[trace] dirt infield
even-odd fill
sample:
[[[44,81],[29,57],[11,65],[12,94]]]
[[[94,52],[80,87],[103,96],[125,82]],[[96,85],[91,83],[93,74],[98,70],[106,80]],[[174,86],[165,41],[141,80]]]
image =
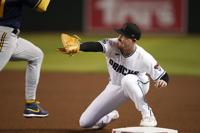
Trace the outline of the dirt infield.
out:
[[[7,71],[0,72],[0,132],[9,133],[13,132],[28,133],[52,133],[56,132],[63,133],[89,133],[93,132],[98,133],[111,133],[111,129],[121,127],[138,126],[140,121],[140,114],[136,111],[135,107],[131,102],[127,102],[119,107],[120,119],[112,123],[102,130],[94,131],[81,129],[78,124],[78,121],[81,114],[91,101],[100,93],[107,83],[108,75],[106,74],[84,74],[62,73],[42,73],[40,83],[38,89],[38,98],[40,101],[42,106],[50,112],[50,117],[43,119],[29,119],[23,118],[22,114],[24,105],[24,76],[25,72]],[[200,133],[200,77],[178,76],[171,76],[171,82],[168,88],[157,89],[152,86],[147,96],[147,99],[154,111],[158,121],[159,127],[162,127],[176,129],[181,133]]]

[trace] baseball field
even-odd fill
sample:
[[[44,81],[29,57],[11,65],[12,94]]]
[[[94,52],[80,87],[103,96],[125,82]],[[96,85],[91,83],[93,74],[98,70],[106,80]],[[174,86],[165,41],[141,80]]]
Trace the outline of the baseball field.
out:
[[[109,125],[105,129],[96,131],[81,129],[79,126],[79,118],[81,114],[90,103],[104,88],[108,81],[108,75],[105,60],[103,54],[99,53],[80,53],[71,57],[57,52],[55,49],[62,46],[60,39],[60,33],[27,33],[20,35],[28,40],[29,40],[42,49],[45,55],[41,75],[40,82],[38,87],[37,96],[41,103],[42,107],[48,110],[50,114],[49,117],[42,119],[27,119],[22,116],[22,114],[24,107],[24,79],[26,63],[24,62],[9,62],[5,68],[0,74],[0,98],[0,132],[5,133],[90,133],[111,133],[112,128],[138,126],[140,121],[140,114],[136,110],[134,104],[130,101],[125,103],[118,108],[120,114],[120,118]],[[159,89],[156,88],[152,85],[147,96],[148,103],[150,104],[155,113],[159,127],[177,129],[181,133],[200,133],[200,78],[200,44],[200,35],[177,35],[169,36],[165,35],[161,36],[155,35],[144,35],[143,39],[138,43],[154,56],[161,65],[170,74],[170,83],[168,87]],[[93,41],[113,36],[88,36],[80,34],[82,41]]]

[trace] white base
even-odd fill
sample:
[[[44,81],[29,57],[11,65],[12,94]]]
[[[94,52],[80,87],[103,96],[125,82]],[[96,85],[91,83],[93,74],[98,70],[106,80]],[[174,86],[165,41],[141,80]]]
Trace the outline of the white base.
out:
[[[120,128],[112,129],[112,133],[178,133],[178,131],[176,130],[166,128],[152,127],[126,127],[124,128]]]

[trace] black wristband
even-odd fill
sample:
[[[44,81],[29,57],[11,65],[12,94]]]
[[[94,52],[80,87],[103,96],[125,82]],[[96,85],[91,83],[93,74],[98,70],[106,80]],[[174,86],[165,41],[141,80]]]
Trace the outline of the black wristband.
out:
[[[165,73],[160,79],[164,80],[165,82],[169,83],[169,77],[167,73]]]
[[[80,51],[89,52],[103,52],[103,46],[98,42],[85,42],[81,44],[80,47]]]

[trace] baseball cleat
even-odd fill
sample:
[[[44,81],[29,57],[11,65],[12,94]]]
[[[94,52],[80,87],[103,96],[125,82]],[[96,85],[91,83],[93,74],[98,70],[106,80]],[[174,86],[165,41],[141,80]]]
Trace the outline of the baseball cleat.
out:
[[[151,117],[146,117],[141,120],[140,125],[140,126],[147,127],[153,127],[157,126],[157,122],[154,116],[149,116]]]
[[[35,118],[33,117],[38,118],[43,118],[48,116],[48,112],[43,109],[39,106],[39,101],[35,101],[31,102],[27,102],[25,105],[25,107],[24,111],[23,116],[27,118]]]
[[[101,119],[100,120],[100,121],[95,124],[92,128],[93,129],[102,129],[107,125],[113,121],[119,118],[119,114],[117,110],[115,110],[111,112],[105,116]]]

